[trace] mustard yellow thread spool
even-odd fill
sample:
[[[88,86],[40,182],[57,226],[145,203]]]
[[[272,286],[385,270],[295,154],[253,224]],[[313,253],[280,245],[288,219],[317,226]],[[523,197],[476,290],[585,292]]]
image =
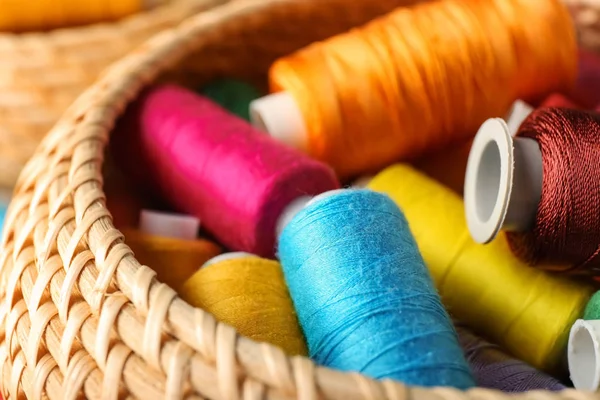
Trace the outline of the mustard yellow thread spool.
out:
[[[210,261],[190,278],[180,290],[180,296],[192,305],[203,309],[212,314],[220,321],[235,327],[240,334],[259,342],[267,342],[278,346],[291,355],[307,355],[306,343],[299,325],[293,304],[288,291],[280,264],[276,261],[261,258],[245,253],[233,253],[222,255]]]
[[[368,188],[388,194],[403,210],[426,263],[449,312],[492,341],[501,345],[517,357],[542,370],[553,371],[559,367],[565,354],[569,330],[577,318],[581,316],[585,306],[593,291],[591,286],[562,276],[554,275],[529,267],[512,255],[504,235],[488,245],[477,244],[470,237],[465,220],[463,203],[458,195],[407,165],[397,164],[382,171],[368,183]]]

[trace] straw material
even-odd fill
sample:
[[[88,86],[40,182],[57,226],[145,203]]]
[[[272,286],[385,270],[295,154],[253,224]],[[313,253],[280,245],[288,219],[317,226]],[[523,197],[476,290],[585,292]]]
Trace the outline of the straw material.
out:
[[[600,0],[563,0],[569,9],[573,18],[578,31],[579,41],[582,47],[596,52],[600,52]]]
[[[46,32],[19,34],[0,33],[0,187],[14,184],[20,170],[33,153],[40,140],[56,122],[72,102],[88,87],[93,83],[103,69],[158,32],[174,25],[203,9],[223,3],[228,0],[174,0],[167,4],[138,14],[116,22],[64,29]]]
[[[347,374],[319,367],[304,357],[287,358],[280,349],[241,337],[231,327],[217,322],[211,315],[182,301],[172,289],[156,280],[154,271],[136,261],[122,234],[114,228],[103,197],[102,168],[105,148],[115,119],[143,87],[154,81],[174,78],[193,85],[221,75],[264,81],[267,66],[278,56],[361,23],[408,0],[356,0],[352,7],[347,7],[348,0],[238,0],[193,17],[177,27],[159,34],[110,68],[69,109],[44,140],[20,176],[9,211],[0,250],[0,385],[5,398],[58,399],[92,398],[97,399],[137,398],[142,399],[305,399],[481,400],[506,399],[510,396],[477,388],[465,393],[449,388],[432,389],[412,388],[390,381],[376,382],[356,374]],[[592,400],[596,397],[571,390],[559,394],[543,393],[511,396],[517,398]]]

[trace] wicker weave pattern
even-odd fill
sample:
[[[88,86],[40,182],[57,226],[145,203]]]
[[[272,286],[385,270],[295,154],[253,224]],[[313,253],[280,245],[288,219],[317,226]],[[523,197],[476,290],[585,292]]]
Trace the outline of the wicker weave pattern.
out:
[[[224,73],[259,79],[273,58],[313,41],[350,28],[407,0],[383,0],[346,14],[346,0],[239,0],[191,18],[177,28],[158,35],[105,72],[99,81],[81,96],[46,137],[21,175],[8,213],[0,255],[0,378],[4,398],[61,399],[89,398],[192,399],[208,398],[221,399],[366,399],[419,400],[504,399],[510,396],[478,389],[465,393],[443,388],[427,390],[390,382],[376,382],[355,374],[346,374],[318,367],[305,357],[287,358],[279,349],[238,336],[232,328],[218,322],[210,315],[183,302],[169,287],[156,281],[154,271],[137,263],[121,233],[114,228],[103,198],[101,171],[105,146],[115,119],[144,86],[174,69],[200,80]],[[592,400],[595,396],[569,391],[559,394],[545,393],[511,396],[517,398]]]
[[[572,15],[578,30],[579,36],[579,40],[582,46],[588,49],[596,52],[600,52],[600,0],[562,0],[568,7]]]
[[[13,185],[21,168],[30,157],[41,139],[61,116],[69,105],[88,87],[93,83],[103,69],[126,54],[133,48],[161,30],[172,26],[202,9],[223,3],[228,0],[176,0],[170,4],[135,15],[118,22],[52,31],[48,33],[14,34],[0,34],[0,185]]]

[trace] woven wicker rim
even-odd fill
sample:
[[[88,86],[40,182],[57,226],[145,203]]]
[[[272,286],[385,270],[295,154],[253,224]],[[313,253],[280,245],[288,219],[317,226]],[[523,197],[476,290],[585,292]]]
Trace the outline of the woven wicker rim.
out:
[[[307,0],[240,0],[191,18],[177,27],[156,36],[140,48],[107,70],[100,80],[82,95],[47,136],[20,176],[7,217],[0,257],[2,306],[0,310],[0,366],[4,395],[24,393],[30,398],[73,399],[82,391],[90,398],[140,397],[145,398],[194,398],[345,399],[489,399],[496,398],[593,399],[596,395],[567,390],[561,393],[539,392],[511,395],[480,389],[463,392],[450,388],[423,389],[389,381],[378,382],[356,374],[348,374],[317,366],[305,357],[288,358],[278,347],[254,342],[237,334],[233,328],[218,322],[209,314],[182,301],[171,288],[156,281],[153,270],[139,264],[123,241],[123,236],[113,225],[104,201],[102,186],[103,153],[112,127],[117,117],[144,86],[203,46],[220,25],[233,23],[242,18],[258,18]],[[123,380],[130,393],[119,392]]]
[[[174,0],[150,10],[145,10],[117,21],[48,31],[17,34],[0,33],[0,185],[14,185],[20,170],[33,153],[40,140],[62,115],[67,107],[94,81],[102,70],[157,33],[204,9],[223,3],[228,0]]]

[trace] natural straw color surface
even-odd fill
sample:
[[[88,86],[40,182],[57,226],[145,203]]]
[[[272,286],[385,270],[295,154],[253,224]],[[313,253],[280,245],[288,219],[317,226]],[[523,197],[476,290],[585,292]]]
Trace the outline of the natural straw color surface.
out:
[[[223,3],[229,0],[172,0],[167,4],[115,22],[43,32],[18,34],[0,33],[0,186],[13,185],[20,170],[33,153],[40,140],[56,122],[72,102],[95,81],[102,70],[156,33],[177,23],[201,10]],[[3,4],[0,0],[0,13]]]
[[[410,388],[396,382],[376,382],[356,374],[347,374],[316,366],[305,357],[287,358],[280,349],[241,337],[230,327],[216,322],[212,316],[181,301],[172,289],[156,280],[151,269],[139,264],[123,241],[123,236],[114,228],[103,200],[101,168],[105,146],[116,118],[142,88],[173,67],[201,81],[222,74],[263,79],[270,61],[311,41],[345,29],[394,6],[401,1],[343,0],[238,0],[192,18],[176,28],[162,33],[110,68],[94,86],[83,94],[48,134],[20,176],[8,214],[0,254],[0,384],[5,398],[60,399],[90,398],[189,399],[318,399],[479,400],[508,399],[508,395],[477,389],[464,393],[448,388],[431,389]],[[595,396],[573,391],[531,395],[538,399],[593,400]],[[528,395],[516,395],[515,399],[526,399]]]
[[[582,47],[596,52],[600,52],[600,0],[562,0],[567,5],[576,25],[579,37],[579,41]]]

